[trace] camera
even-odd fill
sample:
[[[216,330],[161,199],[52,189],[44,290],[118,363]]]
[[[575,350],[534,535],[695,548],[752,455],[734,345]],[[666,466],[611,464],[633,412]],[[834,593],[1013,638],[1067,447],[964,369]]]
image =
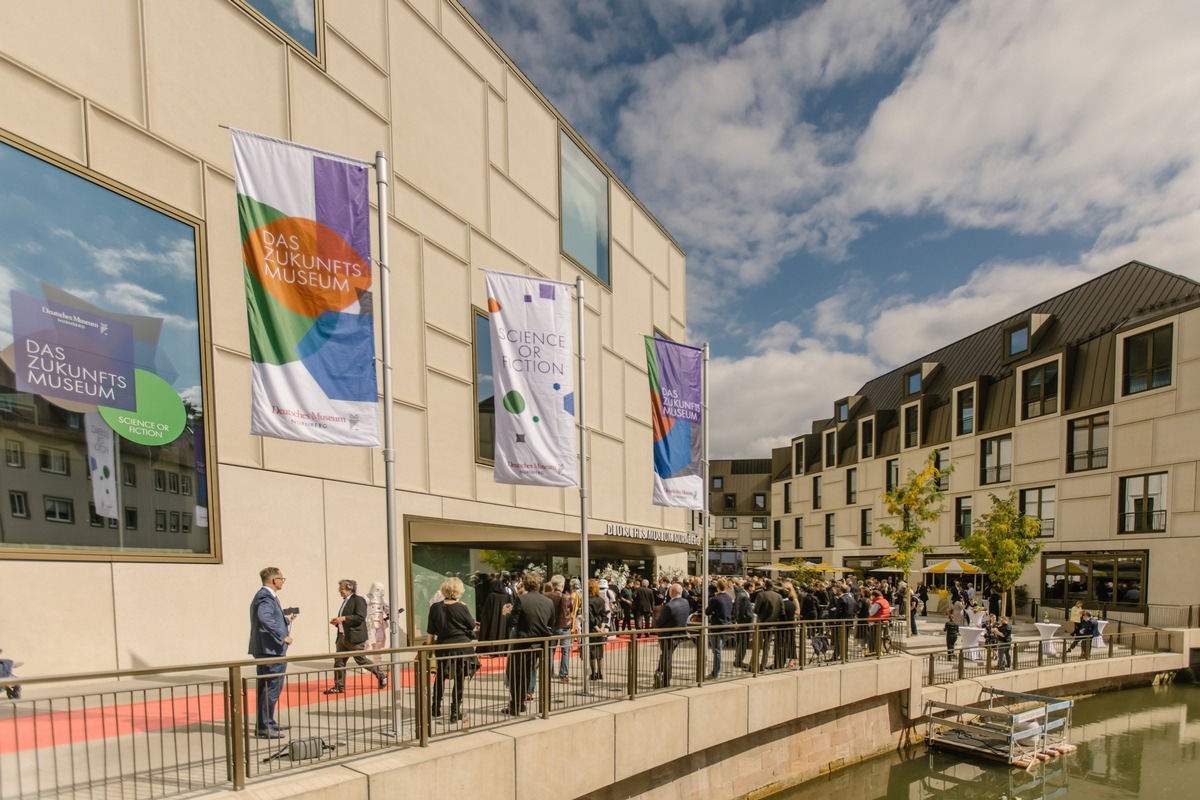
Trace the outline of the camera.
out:
[[[299,607],[289,607],[283,609],[284,615],[295,616],[299,615],[300,611]]]

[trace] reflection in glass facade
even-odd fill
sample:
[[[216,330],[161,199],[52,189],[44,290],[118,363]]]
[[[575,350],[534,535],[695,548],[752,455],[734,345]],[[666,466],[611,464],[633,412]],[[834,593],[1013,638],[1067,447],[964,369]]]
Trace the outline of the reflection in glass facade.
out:
[[[607,178],[565,132],[560,132],[561,152],[561,221],[562,251],[580,265],[606,284],[610,282],[608,194]]]
[[[210,554],[200,337],[198,319],[196,228],[0,141],[0,278],[0,437],[6,454],[0,465],[0,549],[115,553]]]
[[[494,404],[494,386],[489,319],[484,315],[476,312],[474,329],[475,343],[475,366],[477,405],[476,427],[477,439],[477,459],[490,462],[494,460],[495,411]]]
[[[315,56],[317,52],[316,29],[316,7],[315,0],[243,0],[261,14],[283,32]]]

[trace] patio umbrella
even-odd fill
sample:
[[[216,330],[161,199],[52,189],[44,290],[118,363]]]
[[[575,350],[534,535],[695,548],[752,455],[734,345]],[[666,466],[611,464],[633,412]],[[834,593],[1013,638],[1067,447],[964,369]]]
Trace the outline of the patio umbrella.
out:
[[[931,565],[924,568],[923,572],[934,574],[969,574],[973,575],[982,573],[981,569],[967,562],[956,559],[948,559],[948,560]]]
[[[1077,563],[1072,561],[1045,570],[1046,574],[1053,575],[1065,574],[1076,575],[1085,575],[1089,572]]]
[[[822,561],[818,563],[806,562],[804,566],[807,569],[823,572],[841,572],[852,571],[847,568],[835,566],[827,562]]]
[[[872,573],[893,574],[903,574],[904,570],[894,567],[878,567],[868,571]]]
[[[779,563],[771,563],[760,565],[746,565],[751,569],[762,571],[771,571],[775,572],[790,571],[796,571],[802,568],[798,566]]]

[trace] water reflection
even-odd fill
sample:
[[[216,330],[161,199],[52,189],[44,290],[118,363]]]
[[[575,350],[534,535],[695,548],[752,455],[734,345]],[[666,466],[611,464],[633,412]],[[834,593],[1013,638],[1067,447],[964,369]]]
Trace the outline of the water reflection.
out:
[[[928,798],[1003,798],[1027,800],[1066,797],[1076,800],[1105,800],[1109,798],[1200,797],[1200,686],[1182,686],[1136,689],[1085,697],[1075,704],[1070,740],[1080,746],[1078,751],[1024,771],[948,753],[919,748],[905,755],[894,754],[873,759],[774,796],[771,800],[826,800],[843,789],[864,800],[877,798],[917,800]]]

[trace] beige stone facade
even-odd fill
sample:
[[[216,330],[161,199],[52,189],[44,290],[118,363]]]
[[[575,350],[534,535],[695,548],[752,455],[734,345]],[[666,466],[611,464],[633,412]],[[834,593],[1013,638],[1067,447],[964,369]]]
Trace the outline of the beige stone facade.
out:
[[[683,547],[623,536],[611,524],[668,534],[691,534],[688,513],[651,505],[651,433],[643,336],[654,332],[685,340],[685,256],[679,245],[613,174],[593,157],[608,184],[610,280],[599,280],[562,252],[560,237],[560,131],[588,146],[458,4],[449,0],[325,0],[316,4],[314,53],[240,2],[14,1],[0,15],[0,130],[4,143],[188,221],[198,232],[199,307],[214,552],[184,560],[102,551],[45,554],[0,547],[0,583],[38,600],[0,608],[3,647],[33,674],[231,659],[246,655],[248,605],[263,565],[281,566],[289,578],[283,600],[303,609],[293,628],[298,652],[329,652],[336,580],[353,576],[365,587],[386,577],[384,474],[380,450],[304,444],[249,435],[250,354],[228,125],[372,161],[377,150],[389,155],[392,205],[389,219],[398,501],[402,595],[412,589],[405,568],[413,541],[558,542],[566,552],[578,546],[579,492],[493,484],[490,465],[477,455],[475,316],[485,308],[484,269],[529,274],[566,282],[585,277],[590,529],[601,552],[684,563]]]
[[[1144,614],[1147,605],[1200,604],[1200,588],[1192,575],[1193,553],[1200,538],[1200,419],[1196,414],[1200,401],[1200,286],[1189,280],[1135,262],[871,381],[856,396],[834,401],[833,415],[773,454],[784,475],[773,482],[773,520],[782,523],[783,545],[774,558],[802,557],[869,569],[892,547],[878,532],[879,523],[900,524],[883,506],[890,470],[901,479],[920,469],[934,450],[954,468],[945,486],[944,511],[925,540],[934,550],[925,563],[963,555],[955,540],[990,509],[990,497],[1015,491],[1027,514],[1043,518],[1042,554],[1021,579],[1033,597],[1046,597],[1054,604],[1082,598],[1087,606]],[[1143,347],[1156,330],[1162,362],[1138,367],[1125,359],[1144,359]],[[1004,352],[1011,330],[1033,330],[1028,348],[1010,357]],[[1052,364],[1054,393],[1046,395],[1027,374]],[[802,531],[802,548],[793,547],[792,530]],[[965,409],[963,391],[973,391],[973,408]],[[783,513],[785,491],[791,495],[792,513]],[[819,485],[820,505],[814,508],[814,491]],[[1141,594],[1128,594],[1136,582]]]

